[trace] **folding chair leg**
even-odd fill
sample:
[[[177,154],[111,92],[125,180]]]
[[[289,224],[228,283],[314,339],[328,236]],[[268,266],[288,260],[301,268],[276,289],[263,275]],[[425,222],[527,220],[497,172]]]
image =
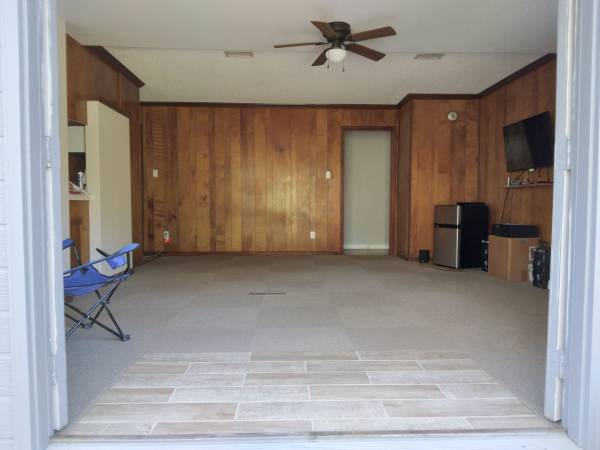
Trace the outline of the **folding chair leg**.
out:
[[[87,326],[85,327],[89,329],[93,327],[94,321],[96,321],[100,315],[104,310],[107,302],[104,302],[97,313],[94,315],[93,319],[90,319],[90,321],[87,325]]]
[[[91,328],[94,323],[117,337],[123,342],[129,340],[130,336],[123,333],[114,316],[108,307],[108,305],[112,296],[119,286],[120,282],[103,295],[97,292],[98,301],[86,312],[83,311],[71,304],[64,304],[81,315],[81,319],[78,320],[67,314],[65,314],[68,318],[76,322],[66,334],[65,338],[69,338],[78,327]],[[109,317],[115,326],[116,330],[109,327],[97,320],[99,316],[105,309]],[[98,310],[94,316],[91,316],[98,307],[100,307],[99,312]]]
[[[96,324],[107,331],[114,335],[124,342],[130,339],[130,335],[124,334],[109,309],[105,307],[105,309],[118,331],[115,330],[107,326],[101,322],[91,317],[90,316],[90,321],[95,324]]]
[[[130,339],[130,335],[128,334],[124,334],[114,316],[106,304],[104,307],[106,311],[114,325],[117,330],[118,330],[119,336],[122,341],[126,341]]]
[[[65,315],[76,323],[68,330],[65,336],[66,339],[70,337],[77,328],[81,327],[86,328],[85,324],[86,320],[90,319],[89,313],[97,308],[101,301],[99,301],[91,307],[87,314],[74,306],[69,304],[64,305],[68,307],[80,314],[81,318],[80,319],[76,319],[67,314]]]

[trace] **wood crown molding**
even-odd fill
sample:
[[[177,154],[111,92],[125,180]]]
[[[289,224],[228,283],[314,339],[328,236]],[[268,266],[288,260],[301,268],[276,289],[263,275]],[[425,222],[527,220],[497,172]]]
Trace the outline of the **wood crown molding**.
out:
[[[216,102],[172,102],[150,101],[140,102],[141,106],[192,107],[211,107],[216,108],[220,107],[227,108],[278,108],[333,109],[397,109],[397,105],[393,104],[280,104],[258,103],[238,103]]]
[[[141,106],[192,107],[220,107],[243,108],[258,108],[262,107],[275,108],[279,107],[284,108],[349,109],[395,109],[400,108],[412,100],[478,100],[499,89],[517,79],[527,74],[548,63],[556,60],[556,54],[549,53],[536,60],[499,81],[477,94],[449,94],[413,93],[407,94],[397,105],[383,104],[279,104],[257,103],[238,103],[216,102],[170,102],[152,101],[140,102]]]
[[[556,53],[549,53],[504,78],[477,94],[425,94],[415,93],[407,94],[397,105],[399,108],[411,100],[450,100],[454,99],[473,100],[480,99],[501,88],[519,78],[531,72],[548,63],[556,60]]]
[[[99,59],[106,63],[112,67],[139,88],[143,87],[146,84],[139,78],[129,69],[107,50],[101,46],[83,46],[87,49]]]
[[[484,97],[493,92],[501,88],[517,79],[522,77],[527,74],[550,62],[556,61],[557,55],[554,53],[549,53],[536,60],[501,80],[484,90],[478,94],[480,98]]]
[[[398,108],[400,108],[408,102],[412,100],[476,100],[480,98],[479,94],[435,94],[415,93],[411,93],[406,95],[397,105]]]
[[[262,107],[275,108],[279,107],[284,108],[349,109],[398,109],[411,100],[475,100],[480,99],[519,78],[556,59],[556,53],[549,53],[506,77],[477,94],[439,94],[413,93],[407,94],[397,105],[383,104],[285,104],[251,103],[205,102],[168,102],[154,101],[140,102],[141,106],[196,107],[220,107],[243,108],[258,108]],[[97,46],[87,46],[92,52],[124,74],[131,81],[139,87],[145,84],[103,47]]]

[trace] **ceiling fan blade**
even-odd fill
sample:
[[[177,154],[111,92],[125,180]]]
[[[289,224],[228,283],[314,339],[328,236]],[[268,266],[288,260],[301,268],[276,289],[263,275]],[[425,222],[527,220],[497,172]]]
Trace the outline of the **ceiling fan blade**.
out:
[[[350,52],[352,52],[364,57],[365,57],[374,61],[378,61],[383,58],[385,54],[364,46],[357,44],[349,44],[344,47]]]
[[[324,64],[327,60],[326,52],[330,49],[324,49],[312,64],[312,66],[319,66]]]
[[[347,39],[352,42],[356,42],[361,41],[378,38],[391,36],[396,35],[395,30],[389,26],[379,28],[357,33],[349,35]]]
[[[312,24],[321,31],[321,32],[326,38],[331,39],[335,38],[336,34],[335,30],[332,28],[330,24],[326,22],[316,21],[311,21]]]
[[[304,43],[284,44],[280,44],[272,46],[275,48],[284,48],[291,47],[304,46],[315,45],[315,46],[327,44],[327,42],[306,42],[308,43]]]

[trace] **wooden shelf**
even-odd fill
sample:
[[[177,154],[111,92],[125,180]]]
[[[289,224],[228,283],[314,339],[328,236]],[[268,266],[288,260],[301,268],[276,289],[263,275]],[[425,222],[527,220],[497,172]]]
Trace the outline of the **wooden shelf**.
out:
[[[536,182],[534,183],[530,183],[511,185],[504,185],[504,188],[511,189],[520,188],[541,187],[551,187],[553,186],[553,182]]]
[[[79,194],[69,193],[69,200],[78,201],[88,201],[91,199],[91,195],[89,193],[85,193]]]

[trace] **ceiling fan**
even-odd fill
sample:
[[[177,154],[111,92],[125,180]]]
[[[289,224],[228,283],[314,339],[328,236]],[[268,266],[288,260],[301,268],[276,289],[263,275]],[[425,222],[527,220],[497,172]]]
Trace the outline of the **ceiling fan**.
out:
[[[331,45],[322,51],[312,65],[319,66],[328,61],[332,63],[341,63],[346,57],[348,51],[375,61],[382,59],[386,55],[380,52],[356,43],[357,42],[396,35],[395,30],[389,26],[379,28],[357,33],[351,33],[351,28],[349,24],[345,22],[336,21],[332,22],[310,21],[322,33],[327,42],[312,42],[274,45],[274,48],[281,48],[313,45],[317,46],[324,45]]]

